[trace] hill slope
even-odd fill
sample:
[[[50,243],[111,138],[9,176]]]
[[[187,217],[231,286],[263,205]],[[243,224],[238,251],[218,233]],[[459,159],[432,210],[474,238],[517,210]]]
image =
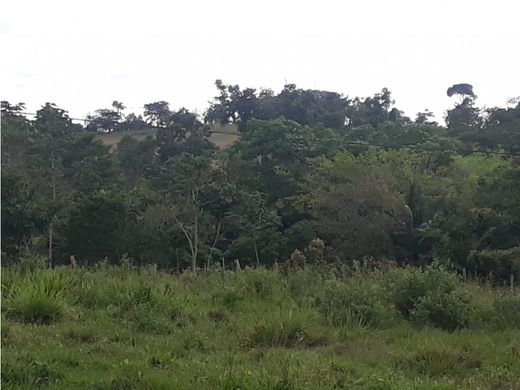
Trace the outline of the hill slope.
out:
[[[106,144],[112,146],[117,145],[124,136],[128,135],[136,139],[141,140],[149,136],[155,137],[157,130],[153,128],[146,129],[127,131],[122,131],[103,134],[97,134],[96,137]],[[233,133],[237,132],[236,125],[212,125],[212,131],[217,131],[220,133],[211,133],[210,140],[216,144],[219,148],[224,149],[230,146],[239,137]],[[230,134],[223,134],[225,133],[232,133]]]

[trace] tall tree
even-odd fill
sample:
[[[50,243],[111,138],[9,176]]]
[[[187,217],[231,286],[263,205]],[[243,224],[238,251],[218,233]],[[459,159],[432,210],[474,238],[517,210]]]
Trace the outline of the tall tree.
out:
[[[404,202],[396,187],[389,169],[377,163],[377,156],[370,156],[358,160],[350,155],[338,155],[334,160],[319,159],[305,182],[306,194],[302,196],[301,203],[305,204],[313,218],[318,236],[334,247],[337,253],[343,258],[354,258],[366,255],[380,256],[382,255],[391,256],[393,250],[390,235],[401,217]]]
[[[201,250],[209,245],[213,245],[218,239],[221,232],[221,217],[216,217],[207,210],[222,198],[227,185],[223,182],[225,178],[220,168],[214,164],[208,156],[195,156],[185,153],[168,161],[161,175],[162,187],[169,213],[184,236],[189,248],[192,270],[196,272]]]
[[[31,170],[35,172],[33,176],[38,183],[40,191],[46,198],[48,206],[48,257],[51,264],[54,258],[54,230],[59,210],[63,207],[63,203],[69,199],[73,190],[64,178],[64,156],[69,145],[77,132],[81,131],[81,126],[73,124],[66,111],[51,103],[47,103],[37,112],[34,127],[37,137],[31,151]]]
[[[163,127],[168,125],[170,121],[171,113],[168,102],[164,101],[159,101],[144,105],[144,116],[148,123],[155,126]]]
[[[243,191],[238,194],[237,204],[230,210],[225,219],[225,224],[243,240],[244,238],[251,242],[255,260],[258,265],[260,264],[260,257],[258,245],[260,237],[268,231],[280,227],[281,223],[280,218],[275,211],[267,209],[265,205],[265,198],[258,192],[249,192]],[[267,241],[265,244],[268,245]]]

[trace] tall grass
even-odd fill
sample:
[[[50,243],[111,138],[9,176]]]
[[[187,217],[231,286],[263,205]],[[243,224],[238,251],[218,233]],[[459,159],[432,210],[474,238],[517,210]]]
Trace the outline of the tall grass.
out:
[[[265,319],[254,325],[247,337],[246,341],[246,345],[252,347],[292,347],[310,340],[306,328],[305,317],[299,314],[290,312],[285,315],[275,315],[270,318]]]
[[[2,320],[3,385],[7,388],[32,388],[49,385],[53,388],[277,388],[281,389],[352,388],[514,388],[520,376],[518,326],[518,294],[475,283],[461,283],[444,269],[396,269],[389,272],[312,267],[285,273],[261,268],[232,272],[206,272],[175,275],[131,267],[102,266],[88,269],[4,269],[2,284]],[[228,367],[230,355],[235,363]]]
[[[61,318],[65,310],[65,292],[71,286],[72,279],[64,274],[49,270],[40,270],[31,273],[26,277],[22,277],[20,273],[13,272],[10,277],[6,301],[7,305],[8,316],[16,320],[31,323],[48,324]]]

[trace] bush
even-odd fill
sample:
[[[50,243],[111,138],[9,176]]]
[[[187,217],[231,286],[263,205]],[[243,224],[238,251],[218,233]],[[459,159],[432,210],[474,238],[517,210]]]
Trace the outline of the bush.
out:
[[[379,285],[372,281],[368,283],[362,279],[357,279],[353,277],[346,282],[332,281],[327,282],[321,296],[316,299],[316,304],[318,309],[322,315],[333,324],[339,326],[350,326],[354,327],[365,326],[383,326],[389,324],[395,317],[395,313],[393,307],[387,304],[382,290]]]
[[[430,291],[424,296],[420,298],[411,313],[411,317],[418,323],[439,328],[445,330],[452,331],[457,329],[466,327],[469,322],[471,313],[469,297],[465,294],[454,291],[447,293],[436,291]]]
[[[456,275],[449,273],[446,269],[441,266],[435,264],[428,267],[424,270],[407,268],[405,269],[394,269],[388,274],[387,281],[387,286],[391,297],[398,311],[408,319],[412,312],[420,300],[430,293],[435,291],[436,295],[449,294],[456,289],[459,284]]]

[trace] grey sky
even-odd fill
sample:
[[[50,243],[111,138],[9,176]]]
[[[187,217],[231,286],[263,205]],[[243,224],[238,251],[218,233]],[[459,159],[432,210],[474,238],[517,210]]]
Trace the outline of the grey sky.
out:
[[[385,86],[392,91],[397,106],[411,116],[427,107],[440,116],[454,101],[446,96],[446,90],[451,84],[465,82],[473,84],[480,106],[504,105],[508,99],[520,95],[520,2],[515,0],[475,1],[463,0],[281,1],[200,1],[98,1],[17,0],[2,1],[0,9],[1,76],[0,97],[15,102],[24,101],[32,111],[48,100],[80,117],[99,108],[108,107],[114,99],[122,101],[132,110],[140,112],[143,104],[159,100],[168,100],[174,109],[182,106],[202,112],[216,92],[214,81],[219,77],[225,82],[251,87],[268,87],[278,91],[288,81],[300,87],[334,90],[352,97],[373,95]]]

